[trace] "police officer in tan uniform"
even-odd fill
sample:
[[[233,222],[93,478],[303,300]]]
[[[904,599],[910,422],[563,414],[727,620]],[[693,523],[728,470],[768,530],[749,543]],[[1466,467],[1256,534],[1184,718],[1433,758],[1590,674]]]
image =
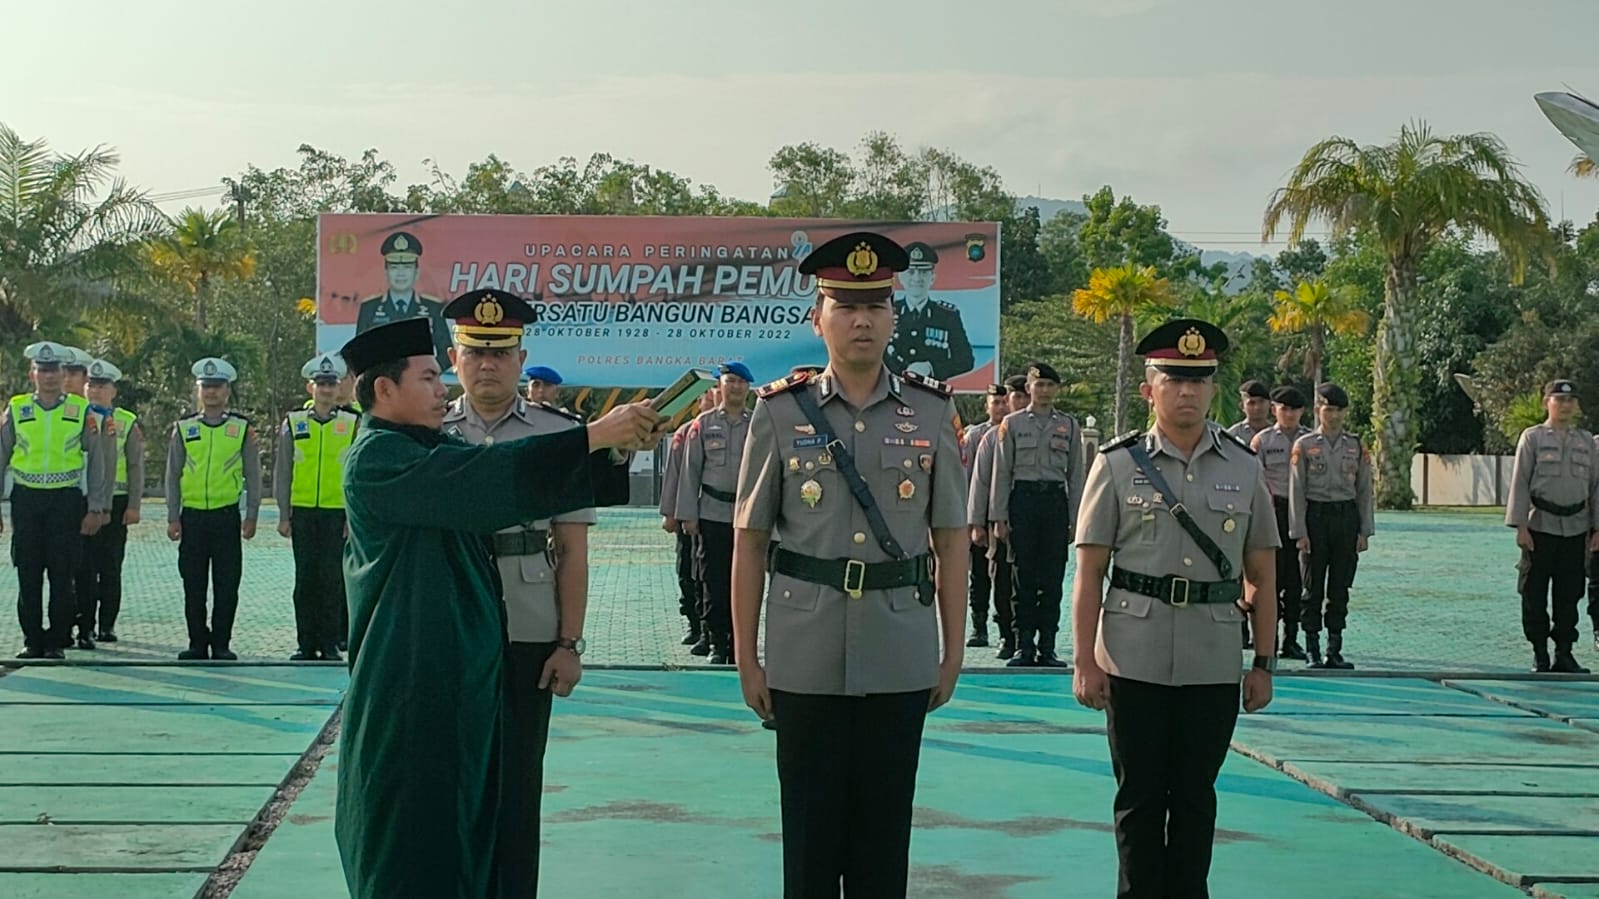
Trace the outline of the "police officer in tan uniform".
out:
[[[998,428],[992,428],[982,435],[976,448],[966,447],[964,451],[970,456],[971,480],[968,491],[968,522],[973,543],[981,541],[987,547],[986,562],[994,588],[995,617],[1002,641],[995,658],[1010,660],[1016,653],[1015,602],[1016,591],[1015,558],[1011,542],[995,536],[988,514]],[[1008,414],[1026,409],[1030,402],[1025,374],[1006,378],[1004,384],[1007,392]]]
[[[1259,380],[1247,380],[1239,386],[1240,405],[1246,418],[1227,428],[1228,433],[1238,438],[1247,445],[1253,439],[1254,435],[1270,427],[1272,422],[1270,391]]]
[[[1061,385],[1059,374],[1047,363],[1033,362],[1028,369],[1029,407],[1006,417],[997,430],[989,512],[997,538],[1011,541],[1016,563],[1015,622],[1018,648],[1007,666],[1067,667],[1054,653],[1062,605],[1063,583],[1071,536],[1079,508],[1085,472],[1081,430],[1074,416],[1052,408]]]
[[[1116,786],[1114,830],[1120,861],[1118,897],[1206,897],[1216,810],[1215,779],[1227,754],[1240,703],[1251,713],[1269,704],[1276,658],[1269,645],[1259,648],[1247,675],[1241,671],[1238,624],[1251,604],[1257,634],[1275,633],[1274,554],[1278,541],[1270,500],[1259,464],[1249,450],[1205,417],[1215,393],[1214,372],[1228,342],[1224,332],[1207,322],[1181,318],[1154,329],[1136,348],[1146,359],[1146,378],[1139,390],[1155,411],[1155,426],[1146,436],[1133,432],[1103,446],[1087,479],[1077,532],[1078,558],[1073,594],[1074,694],[1081,704],[1105,711]]]
[[[677,428],[670,439],[662,470],[659,507],[663,530],[675,536],[676,552],[676,571],[680,595],[679,610],[688,622],[688,631],[681,644],[691,646],[695,655],[708,655],[710,650],[708,633],[703,627],[703,582],[699,572],[695,537],[684,532],[676,514],[677,498],[681,475],[683,451],[688,431],[696,418],[690,418]],[[702,416],[718,407],[719,397],[714,387],[699,397],[699,412]]]
[[[818,291],[813,327],[828,349],[829,365],[821,376],[794,375],[761,389],[737,490],[734,578],[735,646],[744,699],[764,719],[775,719],[783,830],[785,898],[848,897],[906,897],[913,796],[924,718],[950,698],[962,664],[967,553],[964,480],[950,389],[914,374],[893,375],[882,360],[895,323],[891,297],[893,274],[908,265],[906,250],[882,235],[859,231],[822,244],[800,263],[800,273],[815,275]],[[757,651],[768,543],[774,527],[781,530],[767,600],[764,667]]]
[[[972,633],[966,644],[969,648],[988,647],[988,615],[995,582],[988,563],[989,543],[986,526],[973,528],[971,532],[969,605],[971,617]],[[985,389],[986,419],[968,426],[961,434],[962,455],[968,480],[968,506],[973,486],[978,479],[975,467],[977,451],[987,433],[998,426],[1009,411],[1006,387],[1002,384],[992,384]],[[1001,634],[1008,634],[1010,621],[1008,613],[1001,618]],[[991,476],[985,474],[980,478],[984,486],[986,503],[986,490]],[[1000,605],[996,596],[993,606],[997,614]]]
[[[1275,511],[1281,545],[1277,552],[1276,577],[1279,616],[1283,623],[1283,635],[1279,651],[1280,657],[1304,661],[1306,655],[1298,640],[1303,584],[1300,554],[1296,542],[1290,535],[1290,505],[1288,492],[1291,466],[1290,461],[1294,442],[1311,431],[1300,423],[1305,403],[1299,390],[1291,386],[1279,386],[1270,391],[1271,408],[1275,420],[1271,426],[1255,434],[1250,444],[1261,463]]]
[[[1323,383],[1316,389],[1317,430],[1298,438],[1290,455],[1290,533],[1306,560],[1307,583],[1301,619],[1305,634],[1305,652],[1311,668],[1353,669],[1342,653],[1349,598],[1359,552],[1364,552],[1375,525],[1370,457],[1358,437],[1343,430],[1348,404],[1347,393],[1336,384]],[[1319,632],[1324,619],[1323,598],[1328,639],[1325,664],[1320,655]]]
[[[731,573],[733,554],[733,508],[739,468],[748,435],[750,416],[746,408],[753,375],[742,362],[725,362],[720,367],[721,406],[698,417],[685,435],[682,470],[678,486],[677,517],[684,532],[698,538],[698,558],[704,586],[704,627],[709,632],[711,648],[710,663],[723,665],[732,662]]]
[[[1523,553],[1518,566],[1524,636],[1533,645],[1536,672],[1588,673],[1572,654],[1577,637],[1578,603],[1583,591],[1582,566],[1586,552],[1599,549],[1599,460],[1596,456],[1594,434],[1573,425],[1581,410],[1574,382],[1556,379],[1544,387],[1545,423],[1523,430],[1518,443],[1504,523],[1517,530],[1517,543]],[[1552,663],[1547,645],[1552,635],[1557,650]],[[1553,609],[1553,630],[1550,626],[1550,605]]]
[[[501,896],[530,899],[537,895],[543,767],[553,695],[569,696],[581,678],[588,582],[588,529],[598,521],[595,509],[589,508],[499,531],[491,539],[505,603],[508,644],[505,657],[504,790],[500,800]],[[453,325],[455,343],[450,356],[465,393],[451,404],[443,419],[442,429],[476,446],[578,428],[582,420],[546,403],[531,403],[517,394],[519,375],[527,354],[521,348],[524,325],[536,319],[533,309],[514,295],[479,289],[456,298],[443,311]]]

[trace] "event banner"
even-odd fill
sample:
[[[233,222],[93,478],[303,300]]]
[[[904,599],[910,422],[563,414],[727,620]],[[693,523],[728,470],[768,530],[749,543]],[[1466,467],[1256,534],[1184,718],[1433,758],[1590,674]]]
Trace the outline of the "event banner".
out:
[[[533,306],[538,318],[524,329],[527,364],[553,367],[568,385],[603,387],[659,387],[691,367],[712,368],[724,361],[744,361],[761,384],[784,376],[796,365],[825,363],[825,349],[812,327],[816,279],[798,273],[798,265],[815,245],[856,230],[875,230],[899,242],[911,255],[911,267],[895,280],[896,331],[884,359],[895,372],[910,369],[949,382],[961,392],[979,392],[995,378],[999,319],[999,236],[997,223],[894,223],[748,217],[690,217],[326,214],[319,217],[317,335],[319,350],[335,350],[359,331],[404,317],[431,317],[442,368],[448,369],[449,328],[441,313],[451,298],[481,288],[519,295]]]

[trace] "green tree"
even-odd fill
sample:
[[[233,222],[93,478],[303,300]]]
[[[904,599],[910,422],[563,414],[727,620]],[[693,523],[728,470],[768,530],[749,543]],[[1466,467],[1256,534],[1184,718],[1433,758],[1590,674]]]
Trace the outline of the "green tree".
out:
[[[1300,281],[1293,291],[1277,290],[1272,299],[1272,313],[1267,323],[1275,334],[1303,335],[1306,344],[1300,351],[1302,373],[1315,385],[1323,382],[1323,366],[1327,356],[1326,343],[1329,334],[1354,337],[1366,335],[1371,319],[1361,304],[1359,296],[1349,287],[1332,285],[1322,278]],[[1279,366],[1286,367],[1293,355],[1293,350],[1283,356]]]
[[[1373,378],[1379,504],[1388,508],[1409,508],[1413,500],[1409,482],[1412,457],[1416,447],[1419,382],[1414,343],[1415,292],[1418,267],[1427,250],[1452,229],[1490,236],[1520,269],[1547,246],[1547,219],[1539,191],[1522,177],[1507,148],[1495,135],[1481,134],[1437,137],[1424,125],[1406,125],[1392,144],[1363,147],[1344,137],[1330,137],[1309,148],[1284,187],[1275,192],[1264,214],[1263,241],[1286,227],[1290,244],[1298,243],[1313,220],[1329,222],[1336,236],[1367,228],[1382,247],[1385,259],[1384,309],[1378,331]]]
[[[1134,347],[1134,318],[1152,307],[1171,306],[1174,301],[1171,283],[1157,274],[1154,267],[1127,264],[1110,268],[1097,268],[1091,273],[1088,286],[1073,292],[1072,308],[1079,315],[1098,323],[1116,320],[1119,326],[1114,408],[1114,428],[1117,433],[1124,432],[1127,420],[1128,395],[1131,387],[1130,372],[1131,357]]]
[[[152,268],[189,292],[192,299],[195,330],[208,331],[207,306],[216,282],[248,280],[254,272],[257,260],[255,248],[240,223],[225,210],[206,211],[188,208],[177,218],[172,234],[150,243],[147,257]]]
[[[1046,283],[1041,295],[1068,295],[1088,284],[1089,268],[1085,253],[1079,238],[1080,229],[1087,220],[1086,216],[1070,211],[1062,211],[1041,225],[1037,240],[1039,252],[1048,270]],[[1009,234],[1001,236],[1008,241]]]
[[[852,190],[860,178],[848,155],[838,150],[809,143],[781,147],[767,163],[779,188],[773,194],[770,207],[773,214],[782,217],[805,217],[814,218],[843,217],[847,212]]]

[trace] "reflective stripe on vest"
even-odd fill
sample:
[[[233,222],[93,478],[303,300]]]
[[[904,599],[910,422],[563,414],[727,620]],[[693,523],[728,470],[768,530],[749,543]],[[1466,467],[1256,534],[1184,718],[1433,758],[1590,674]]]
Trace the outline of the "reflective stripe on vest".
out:
[[[357,423],[356,415],[335,408],[332,419],[320,423],[307,411],[296,411],[287,415],[293,451],[294,465],[291,486],[291,506],[303,508],[341,509],[345,507],[342,483],[344,459],[353,442]]]
[[[128,470],[126,448],[128,437],[137,419],[136,414],[121,408],[115,408],[113,412],[113,428],[116,441],[117,465],[114,495],[126,495],[128,491]]]
[[[68,393],[53,409],[43,409],[31,395],[17,395],[10,400],[9,410],[16,437],[9,463],[15,483],[36,489],[76,488],[80,485],[85,465],[85,455],[82,441],[85,417],[88,413],[86,399]]]
[[[185,453],[185,460],[180,482],[183,508],[199,510],[214,510],[237,504],[243,492],[243,466],[242,451],[249,425],[244,418],[228,415],[218,424],[208,424],[196,415],[180,420],[178,426]]]

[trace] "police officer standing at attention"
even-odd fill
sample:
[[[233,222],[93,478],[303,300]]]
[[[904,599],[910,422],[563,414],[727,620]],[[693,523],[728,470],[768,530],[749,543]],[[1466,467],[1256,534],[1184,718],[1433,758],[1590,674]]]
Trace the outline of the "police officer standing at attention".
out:
[[[775,719],[786,899],[848,896],[893,899],[906,896],[915,779],[925,716],[949,700],[960,672],[968,556],[961,456],[949,388],[913,374],[895,376],[887,370],[882,357],[893,329],[892,276],[908,264],[905,250],[883,235],[857,231],[826,242],[800,262],[799,273],[816,275],[817,291],[813,328],[828,349],[829,365],[821,376],[792,375],[761,390],[737,489],[735,572],[736,659],[745,702],[764,720]],[[757,648],[770,534],[780,529],[767,603],[764,669]]]
[[[1264,384],[1257,380],[1247,380],[1239,386],[1240,404],[1245,418],[1226,429],[1230,434],[1238,438],[1247,445],[1253,439],[1254,435],[1272,426],[1272,413],[1270,393]]]
[[[993,592],[994,580],[988,564],[989,541],[985,527],[972,529],[969,567],[970,585],[969,600],[972,628],[972,634],[966,644],[969,648],[989,646],[987,633],[990,597]],[[978,450],[986,433],[997,427],[1009,410],[1004,384],[993,384],[985,388],[985,405],[986,419],[968,426],[961,434],[962,457],[965,464],[968,483],[968,503],[976,479],[974,467]],[[997,612],[1000,604],[996,600],[994,606]],[[989,478],[982,478],[986,488]]]
[[[681,644],[695,647],[695,655],[708,655],[710,650],[708,634],[703,627],[703,589],[698,566],[695,537],[684,532],[675,514],[687,434],[696,418],[690,418],[677,428],[670,439],[664,463],[659,507],[663,530],[675,536],[676,550],[676,571],[680,595],[680,613],[688,620],[688,631]],[[699,411],[701,415],[716,409],[720,401],[714,388],[699,396]]]
[[[1289,488],[1292,450],[1295,442],[1311,431],[1300,423],[1305,404],[1302,394],[1293,386],[1280,386],[1270,391],[1271,408],[1275,419],[1274,425],[1256,433],[1250,443],[1262,466],[1276,516],[1280,545],[1276,557],[1276,581],[1279,616],[1283,623],[1283,636],[1279,651],[1281,658],[1305,660],[1305,652],[1298,642],[1302,590],[1301,559],[1297,544],[1290,534],[1290,511]]]
[[[1001,643],[996,658],[1009,660],[1016,652],[1015,612],[1015,561],[1010,542],[995,538],[988,515],[998,426],[983,432],[975,447],[968,445],[962,449],[970,461],[970,479],[967,503],[970,539],[973,543],[987,547],[984,564],[993,587],[996,624],[1000,632]],[[1026,376],[1018,375],[1006,379],[1004,386],[1007,392],[1006,414],[1023,410],[1030,404]]]
[[[93,359],[91,355],[82,349],[72,346],[66,346],[64,354],[66,358],[62,365],[63,371],[64,390],[68,394],[86,398],[88,368]]]
[[[254,539],[263,488],[257,434],[248,419],[227,409],[237,370],[222,358],[208,357],[195,362],[191,370],[197,381],[200,409],[174,424],[166,465],[166,494],[169,540],[179,541],[178,567],[183,582],[189,646],[177,655],[180,660],[237,660],[230,647],[242,570],[242,539]],[[207,627],[207,580],[214,582],[215,591],[210,626]],[[242,522],[240,510],[241,494],[247,494]]]
[[[1106,711],[1110,753],[1116,781],[1114,828],[1119,862],[1118,897],[1204,897],[1207,889],[1216,817],[1215,781],[1229,748],[1240,704],[1239,601],[1253,606],[1256,634],[1275,633],[1274,553],[1278,540],[1261,468],[1247,447],[1205,419],[1215,394],[1214,373],[1229,340],[1218,327],[1196,319],[1178,319],[1152,330],[1135,349],[1147,362],[1141,394],[1154,407],[1155,427],[1147,434],[1129,433],[1103,446],[1087,479],[1077,535],[1078,557],[1073,594],[1074,694],[1081,704]],[[1276,658],[1270,646],[1258,647],[1252,669],[1241,677],[1244,710],[1256,712],[1270,702]]]
[[[1301,618],[1305,633],[1305,652],[1311,668],[1351,669],[1355,666],[1342,658],[1343,636],[1358,553],[1366,551],[1369,537],[1374,531],[1374,507],[1370,458],[1358,437],[1343,430],[1348,404],[1347,392],[1334,383],[1323,383],[1316,388],[1317,429],[1299,438],[1292,448],[1289,490],[1291,508],[1290,533],[1307,562],[1308,581]],[[1320,655],[1319,633],[1323,620],[1323,598],[1328,639],[1325,664]]]
[[[442,315],[443,303],[438,299],[420,294],[416,289],[422,245],[414,235],[398,230],[387,237],[379,248],[383,257],[387,288],[383,294],[364,299],[358,309],[356,334],[377,326],[415,317],[428,318],[440,366],[447,366],[450,337]]]
[[[733,637],[731,613],[731,570],[733,559],[733,506],[740,465],[749,431],[750,414],[745,408],[754,376],[742,362],[725,362],[720,367],[721,407],[696,418],[686,433],[676,512],[684,532],[698,538],[699,560],[704,583],[706,612],[704,624],[710,635],[712,665],[733,662]]]
[[[99,416],[105,436],[114,441],[115,475],[109,521],[85,542],[86,556],[77,581],[80,606],[78,645],[82,648],[92,648],[92,640],[110,643],[118,640],[115,630],[122,594],[122,569],[129,526],[140,522],[143,483],[145,479],[145,454],[143,436],[135,413],[116,405],[119,383],[124,375],[116,366],[105,360],[92,360],[87,369],[86,394],[92,411]]]
[[[1016,610],[1017,650],[1007,666],[1068,667],[1055,653],[1068,549],[1081,498],[1085,463],[1080,429],[1075,417],[1052,408],[1061,385],[1058,373],[1048,364],[1034,361],[1028,371],[1029,408],[1006,417],[996,431],[994,469],[989,511],[997,538],[1011,541],[1016,561]]]
[[[546,366],[530,366],[522,372],[528,380],[525,394],[528,401],[537,404],[559,405],[559,392],[564,379],[557,371]]]
[[[1594,435],[1574,425],[1581,410],[1574,382],[1556,379],[1544,387],[1545,422],[1522,431],[1517,446],[1505,522],[1516,530],[1521,559],[1518,566],[1524,636],[1533,646],[1536,672],[1588,673],[1572,655],[1577,636],[1578,603],[1583,591],[1583,562],[1586,551],[1599,549],[1599,469],[1596,465]],[[1552,634],[1557,652],[1551,664],[1548,645]],[[1553,631],[1550,625],[1550,605],[1553,610]]]
[[[340,609],[345,603],[342,568],[342,549],[346,532],[343,480],[344,461],[356,435],[358,417],[354,412],[336,404],[338,386],[347,373],[346,365],[336,354],[321,353],[302,366],[302,376],[308,381],[313,407],[289,412],[279,433],[274,469],[274,493],[279,511],[278,533],[291,539],[295,563],[294,607],[298,648],[290,658],[295,661],[340,661]]]
[[[887,352],[887,363],[894,374],[910,371],[932,378],[945,380],[972,370],[974,362],[973,352],[958,308],[950,303],[931,298],[930,291],[935,280],[934,267],[938,260],[937,252],[926,243],[914,242],[905,247],[910,259],[909,267],[899,275],[904,288],[904,296],[895,302],[895,333]]]
[[[46,341],[27,346],[23,354],[30,360],[34,393],[11,397],[0,420],[0,483],[8,471],[13,481],[11,496],[13,534],[11,548],[18,579],[18,620],[25,641],[19,659],[63,659],[78,612],[74,578],[82,561],[83,537],[95,534],[108,518],[115,467],[110,446],[105,442],[99,417],[89,410],[87,399],[63,392],[63,360],[69,351],[59,344]],[[49,627],[45,627],[44,581],[47,573],[50,582]]]

